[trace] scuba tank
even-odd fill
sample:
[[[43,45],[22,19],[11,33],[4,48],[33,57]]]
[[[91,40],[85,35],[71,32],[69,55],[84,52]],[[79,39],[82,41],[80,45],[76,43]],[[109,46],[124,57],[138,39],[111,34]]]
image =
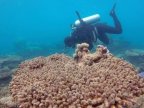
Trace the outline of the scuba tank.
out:
[[[99,14],[95,14],[84,18],[81,18],[79,13],[76,11],[77,17],[78,15],[78,20],[75,21],[74,26],[76,27],[81,26],[79,25],[83,22],[87,24],[94,24],[100,20],[100,15]]]

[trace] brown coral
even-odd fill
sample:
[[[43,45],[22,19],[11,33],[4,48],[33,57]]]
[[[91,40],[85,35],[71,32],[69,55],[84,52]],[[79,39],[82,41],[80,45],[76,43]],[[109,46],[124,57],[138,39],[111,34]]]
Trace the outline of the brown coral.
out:
[[[86,51],[86,53],[82,52],[81,57],[77,56],[77,63],[71,58],[64,55],[60,55],[58,54],[47,57],[41,60],[45,62],[38,62],[42,58],[38,58],[31,61],[27,61],[21,64],[19,68],[13,77],[10,86],[10,90],[14,101],[19,103],[19,108],[121,108],[125,106],[127,108],[132,108],[136,101],[136,97],[138,97],[144,94],[144,79],[140,78],[137,73],[134,67],[130,64],[125,61],[115,57],[111,54],[109,54],[106,48],[100,45],[96,53],[92,54],[91,55],[87,49],[81,51]],[[93,63],[90,65],[82,62],[88,61],[87,60]],[[36,59],[37,63],[43,64],[42,66],[34,63]],[[84,66],[82,68],[78,65],[80,63]],[[37,65],[35,69],[34,64]]]
[[[139,97],[138,96],[137,102],[134,106],[133,108],[144,108],[144,95],[143,95]]]
[[[75,49],[74,60],[80,65],[78,66],[88,65],[92,65],[94,63],[99,62],[100,59],[105,58],[110,54],[108,49],[106,49],[108,48],[101,45],[98,45],[97,49],[95,53],[91,54],[90,53],[88,49],[89,45],[86,43],[81,43],[83,44],[78,44],[77,47],[76,51]]]

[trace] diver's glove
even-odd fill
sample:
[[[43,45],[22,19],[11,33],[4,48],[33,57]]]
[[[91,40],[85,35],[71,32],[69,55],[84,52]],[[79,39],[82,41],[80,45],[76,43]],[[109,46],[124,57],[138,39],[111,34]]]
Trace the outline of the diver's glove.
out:
[[[115,16],[115,14],[116,2],[113,6],[113,7],[110,12],[110,16],[113,16],[111,17]]]

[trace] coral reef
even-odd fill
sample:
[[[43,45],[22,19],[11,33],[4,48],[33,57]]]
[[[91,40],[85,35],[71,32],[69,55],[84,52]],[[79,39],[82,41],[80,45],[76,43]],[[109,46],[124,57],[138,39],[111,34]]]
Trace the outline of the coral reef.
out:
[[[4,69],[2,68],[12,69],[16,67],[22,60],[23,59],[19,56],[15,55],[7,55],[9,56],[0,57],[0,69]],[[6,67],[6,66],[7,66],[8,67]],[[0,70],[0,71],[1,71],[2,70]]]
[[[9,93],[8,87],[6,86],[4,87],[0,87],[0,98],[7,96]]]
[[[6,97],[4,97],[0,99],[0,108],[17,108],[17,104],[13,102],[12,101],[12,97],[10,96]]]
[[[138,98],[136,104],[132,107],[134,108],[144,108],[144,95],[143,95],[139,97]]]
[[[137,101],[137,98],[144,94],[144,79],[138,76],[136,69],[132,65],[125,61],[121,59],[117,58],[110,54],[107,48],[103,46],[99,45],[95,53],[91,54],[88,49],[88,44],[84,43],[78,45],[74,55],[74,59],[65,55],[61,54],[57,54],[46,57],[39,57],[32,60],[24,61],[26,62],[21,63],[19,67],[15,73],[9,87],[13,102],[18,103],[19,108],[124,108],[133,108]]]
[[[8,106],[1,103],[0,104],[0,108],[8,108]]]
[[[16,68],[17,68],[18,64],[22,62],[20,61],[24,60],[20,57],[15,55],[9,55],[1,57],[0,58],[0,86],[3,86],[9,83],[11,79],[12,74],[14,73]]]
[[[12,97],[10,97],[9,90],[7,86],[3,87],[0,87],[0,108],[17,108],[13,106],[17,105],[16,104],[12,102]]]
[[[99,62],[100,59],[105,58],[110,54],[108,49],[106,49],[108,48],[101,45],[98,45],[97,49],[95,53],[91,54],[90,53],[88,49],[89,45],[87,43],[83,43],[81,44],[77,44],[77,49],[75,50],[75,54],[72,56],[74,56],[74,60],[82,66],[83,64],[83,66],[86,65],[92,65],[94,63]]]
[[[0,87],[3,86],[7,85],[7,83],[8,85],[11,80],[12,75],[16,70],[17,69],[13,69],[11,70],[10,70],[6,72],[1,72],[0,75]]]
[[[127,50],[132,49],[130,48],[134,47],[131,42],[126,40],[122,37],[110,37],[110,43],[112,44],[108,45],[108,47],[111,52],[112,53],[116,55],[122,54]]]
[[[124,55],[124,58],[131,63],[137,67],[139,71],[140,72],[144,71],[144,50],[140,49],[130,49],[132,50],[127,50]]]

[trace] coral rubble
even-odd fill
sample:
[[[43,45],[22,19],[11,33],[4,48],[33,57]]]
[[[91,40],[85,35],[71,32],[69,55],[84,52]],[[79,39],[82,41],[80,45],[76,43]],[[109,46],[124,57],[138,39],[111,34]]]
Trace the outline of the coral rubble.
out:
[[[133,108],[137,101],[137,98],[144,94],[144,79],[138,76],[136,69],[132,65],[125,61],[121,59],[117,58],[110,54],[107,48],[103,46],[98,46],[96,53],[91,54],[88,49],[88,44],[84,43],[85,44],[79,44],[74,55],[74,59],[65,55],[61,54],[57,54],[47,57],[39,57],[32,60],[26,61],[21,64],[15,73],[12,80],[10,84],[10,92],[14,102],[18,103],[19,108],[124,108],[122,107],[129,108]]]
[[[17,108],[17,104],[13,102],[12,101],[12,97],[10,96],[6,97],[4,97],[0,99],[0,108]]]
[[[16,108],[16,103],[12,102],[12,98],[9,93],[9,90],[7,86],[3,87],[0,87],[0,108]]]

